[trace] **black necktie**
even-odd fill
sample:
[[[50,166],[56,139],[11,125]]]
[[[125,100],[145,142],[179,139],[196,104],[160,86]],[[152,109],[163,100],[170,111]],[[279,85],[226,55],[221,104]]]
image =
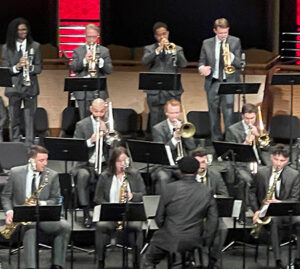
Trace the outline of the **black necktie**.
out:
[[[20,44],[18,52],[18,56],[21,58],[23,55],[22,48],[22,44]]]
[[[223,76],[224,64],[223,49],[223,41],[221,41],[220,44],[220,48],[219,52],[220,50],[219,59],[219,80],[222,81],[223,81]]]
[[[33,195],[36,191],[37,190],[36,185],[36,173],[34,173],[33,176],[32,181],[31,192]]]

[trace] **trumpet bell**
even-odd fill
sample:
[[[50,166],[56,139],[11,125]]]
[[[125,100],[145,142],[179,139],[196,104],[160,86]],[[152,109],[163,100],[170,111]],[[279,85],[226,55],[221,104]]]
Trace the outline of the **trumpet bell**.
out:
[[[196,130],[195,126],[191,123],[189,122],[187,122],[183,124],[182,125],[180,128],[180,133],[183,138],[189,138],[193,136],[195,134]]]
[[[233,74],[235,72],[235,68],[234,67],[230,65],[231,66],[226,66],[224,69],[226,74]]]

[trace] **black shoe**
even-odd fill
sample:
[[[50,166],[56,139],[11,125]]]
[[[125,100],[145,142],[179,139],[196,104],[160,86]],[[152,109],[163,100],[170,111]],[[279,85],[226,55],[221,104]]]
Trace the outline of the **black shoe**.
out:
[[[92,220],[90,216],[86,217],[83,219],[83,226],[86,228],[91,228],[92,224]]]
[[[300,269],[300,259],[298,258],[296,258],[294,262],[294,269]]]
[[[98,262],[97,269],[104,269],[105,268],[104,263],[104,261],[100,260]]]
[[[53,265],[49,268],[52,269],[63,269],[63,267],[58,265]]]
[[[276,260],[276,269],[284,269],[284,267],[281,260]]]

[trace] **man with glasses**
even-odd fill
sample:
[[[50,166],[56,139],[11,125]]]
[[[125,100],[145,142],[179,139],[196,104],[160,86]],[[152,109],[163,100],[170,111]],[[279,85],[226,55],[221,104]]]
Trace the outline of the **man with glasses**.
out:
[[[37,96],[39,93],[39,88],[37,76],[42,72],[40,50],[40,44],[34,41],[31,36],[30,24],[23,18],[17,18],[10,22],[8,26],[6,42],[3,46],[2,51],[2,66],[10,69],[13,87],[6,87],[5,94],[9,99],[9,117],[10,123],[9,127],[10,135],[10,141],[20,141],[21,106],[23,101],[24,110],[25,132],[26,139],[25,142],[28,147],[33,143],[34,137],[34,115],[37,105]]]
[[[100,32],[99,27],[93,24],[88,24],[86,27],[86,44],[79,47],[74,50],[73,55],[73,60],[71,65],[71,69],[75,72],[78,77],[97,77],[104,76],[111,73],[113,68],[111,59],[109,49],[97,43],[99,36]],[[94,99],[99,98],[106,100],[108,97],[108,92],[106,88],[104,91],[87,91],[86,94],[82,91],[77,91],[73,93],[77,101],[78,106],[80,115],[80,119],[82,119],[89,115],[89,108],[91,104]]]

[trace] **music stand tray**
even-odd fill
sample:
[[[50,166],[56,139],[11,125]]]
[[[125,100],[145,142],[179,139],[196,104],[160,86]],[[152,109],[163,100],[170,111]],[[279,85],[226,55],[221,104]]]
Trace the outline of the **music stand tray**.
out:
[[[221,217],[232,217],[233,213],[234,199],[233,197],[224,197],[218,196],[214,198],[217,200],[218,216]]]
[[[142,90],[178,90],[181,84],[181,74],[179,73],[171,73],[145,72],[141,72],[139,75],[139,89]]]
[[[300,85],[300,74],[298,73],[279,73],[277,74],[273,74],[272,78],[271,85]]]
[[[13,221],[16,222],[24,222],[33,221],[31,222],[37,221],[36,214],[36,206],[26,206],[22,205],[24,206],[16,206],[13,208],[14,212]],[[47,206],[39,206],[39,221],[59,221],[60,219],[61,209],[61,205],[49,205]]]
[[[143,200],[145,211],[147,218],[154,218],[156,214],[156,213],[160,198],[160,195],[144,195],[143,198]]]
[[[227,142],[215,141],[213,141],[213,145],[215,149],[217,156],[221,156],[223,158],[227,158],[231,160],[231,161],[246,162],[257,162],[257,160],[252,146],[243,144]]]
[[[231,82],[229,83],[223,82],[219,84],[218,93],[218,95],[229,94],[257,94],[261,83],[249,83]]]
[[[64,91],[68,91],[72,92],[77,91],[97,91],[95,90],[104,91],[106,88],[106,77],[102,76],[103,77],[91,78],[78,77],[72,78],[65,78]]]
[[[0,86],[3,87],[14,87],[13,83],[12,85],[12,80],[10,72],[10,69],[7,67],[0,67]]]
[[[121,221],[123,220],[123,216],[126,210],[126,205],[128,208],[128,210],[126,218],[127,221],[146,221],[146,216],[143,203],[103,203],[101,204],[100,221]]]
[[[279,203],[270,203],[266,213],[266,216],[286,216],[290,215],[295,216],[299,216],[300,214],[300,202],[290,201],[283,201]]]
[[[136,162],[147,163],[156,164],[169,165],[171,164],[171,160],[169,159],[165,144],[156,142],[148,141],[134,140],[128,139],[126,142],[130,157],[131,157],[132,161]]]
[[[44,143],[46,148],[49,152],[49,160],[53,160],[74,161],[80,161],[84,162],[89,160],[88,152],[88,148],[86,144],[86,140],[82,139],[66,138],[59,138],[47,137],[45,138],[44,139]]]

